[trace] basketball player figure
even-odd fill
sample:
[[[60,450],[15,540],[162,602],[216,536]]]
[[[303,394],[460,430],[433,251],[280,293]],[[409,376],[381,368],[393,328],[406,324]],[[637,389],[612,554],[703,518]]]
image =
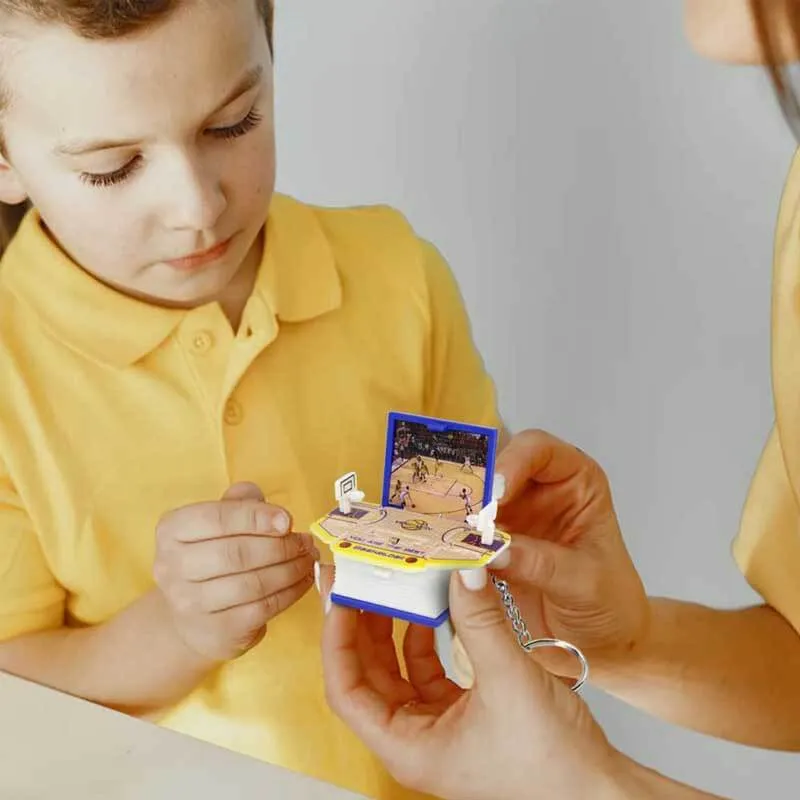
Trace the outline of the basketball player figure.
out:
[[[409,503],[413,509],[415,505],[411,498],[409,486],[407,484],[405,488],[400,495],[400,502],[403,509],[405,509]]]
[[[427,481],[427,477],[429,474],[429,470],[426,463],[423,461],[421,461],[420,468],[420,478],[423,483]]]
[[[390,498],[390,502],[401,495],[402,486],[401,481],[398,479],[396,482],[393,492]]]
[[[471,466],[471,460],[469,456],[464,456],[464,462],[461,468],[461,472],[466,472],[473,473]]]
[[[412,483],[416,483],[421,480],[419,464],[417,461],[413,461],[413,470]]]
[[[442,475],[441,470],[441,466],[438,454],[434,454],[433,459],[434,457],[434,476],[439,477]]]
[[[466,488],[463,488],[461,492],[461,498],[464,503],[465,517],[465,522],[467,521],[466,517],[468,517],[473,514],[473,510],[471,504],[469,495]]]

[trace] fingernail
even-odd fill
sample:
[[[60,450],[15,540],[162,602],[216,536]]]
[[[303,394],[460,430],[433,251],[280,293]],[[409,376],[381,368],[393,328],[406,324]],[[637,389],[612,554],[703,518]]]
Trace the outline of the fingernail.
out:
[[[286,533],[289,527],[289,522],[288,518],[285,514],[281,512],[275,516],[273,523],[276,531],[280,533]]]
[[[482,589],[486,585],[487,577],[485,568],[481,567],[476,569],[458,571],[464,586],[471,591],[477,591]]]
[[[315,586],[318,592],[320,592],[320,565],[318,561],[315,561],[313,565],[314,578]]]
[[[511,564],[511,553],[510,546],[504,550],[491,562],[490,566],[497,569],[505,569]]]

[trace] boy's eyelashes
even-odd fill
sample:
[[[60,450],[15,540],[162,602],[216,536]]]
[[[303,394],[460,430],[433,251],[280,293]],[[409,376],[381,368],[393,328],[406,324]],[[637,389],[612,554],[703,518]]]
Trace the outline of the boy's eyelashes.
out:
[[[80,179],[91,186],[98,187],[108,187],[120,183],[126,179],[141,165],[143,160],[141,155],[137,154],[123,166],[111,172],[105,173],[94,173],[84,172],[80,173]]]
[[[244,118],[234,125],[220,128],[210,128],[206,132],[209,136],[222,139],[230,139],[237,138],[247,133],[259,125],[263,118],[261,114],[253,107]]]
[[[110,172],[102,173],[81,172],[79,176],[82,181],[94,187],[109,187],[120,183],[132,175],[143,163],[143,158],[141,154],[137,154],[123,166]],[[207,129],[204,133],[212,138],[224,140],[230,140],[238,138],[250,132],[262,122],[263,116],[253,107],[245,117],[235,124],[230,126]]]

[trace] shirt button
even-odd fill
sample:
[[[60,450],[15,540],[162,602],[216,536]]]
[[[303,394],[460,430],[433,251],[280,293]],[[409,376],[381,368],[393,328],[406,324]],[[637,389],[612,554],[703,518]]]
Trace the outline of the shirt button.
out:
[[[206,353],[213,347],[213,337],[208,331],[200,331],[195,334],[192,339],[192,347],[195,352],[202,354]]]
[[[224,421],[230,425],[238,425],[243,420],[243,410],[241,404],[234,399],[229,399],[225,405],[224,414]]]

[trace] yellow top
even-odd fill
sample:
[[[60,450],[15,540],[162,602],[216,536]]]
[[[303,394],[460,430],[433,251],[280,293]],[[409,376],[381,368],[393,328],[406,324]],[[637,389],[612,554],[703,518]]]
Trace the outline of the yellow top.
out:
[[[759,462],[743,512],[740,530],[733,546],[733,554],[748,581],[762,597],[800,631],[800,304],[800,154],[799,150],[793,161],[783,193],[776,231],[774,261],[772,315],[772,374],[775,409],[775,423]]]
[[[156,307],[119,294],[86,274],[50,241],[34,211],[26,217],[0,268],[0,639],[68,624],[93,625],[107,620],[153,587],[154,529],[163,512],[197,501],[218,499],[232,481],[256,481],[271,501],[289,508],[300,531],[334,505],[333,481],[353,469],[367,498],[380,500],[387,413],[394,410],[498,426],[494,388],[475,349],[459,291],[446,264],[431,245],[417,237],[400,214],[382,207],[325,211],[276,194],[270,209],[262,264],[238,332],[234,332],[216,302],[189,311]],[[328,709],[324,700],[319,649],[322,609],[314,589],[271,624],[266,639],[249,653],[219,670],[161,720],[165,726],[383,800],[420,796],[400,789]]]

